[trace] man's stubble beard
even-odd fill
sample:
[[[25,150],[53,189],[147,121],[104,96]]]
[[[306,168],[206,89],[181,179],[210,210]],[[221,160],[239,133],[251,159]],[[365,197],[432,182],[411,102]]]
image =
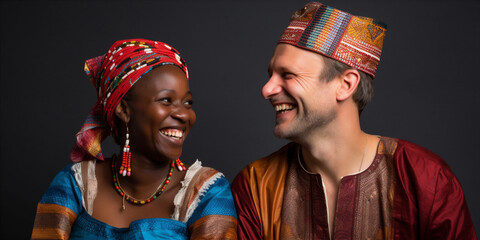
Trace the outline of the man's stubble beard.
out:
[[[282,138],[290,140],[296,142],[296,139],[306,136],[314,130],[324,128],[328,126],[337,116],[337,112],[332,107],[328,112],[324,113],[312,112],[308,112],[299,117],[298,113],[294,117],[294,119],[282,130],[278,128],[278,125],[281,125],[285,120],[276,123],[274,131],[274,135],[278,138]]]

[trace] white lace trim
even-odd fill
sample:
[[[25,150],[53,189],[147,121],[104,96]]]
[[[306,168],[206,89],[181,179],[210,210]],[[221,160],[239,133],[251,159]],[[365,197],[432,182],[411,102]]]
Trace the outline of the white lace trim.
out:
[[[195,199],[187,210],[185,218],[183,222],[187,222],[197,207],[201,197],[204,196],[207,191],[212,184],[216,182],[215,181],[223,176],[223,173],[219,172],[215,174],[206,181],[205,182],[200,189],[199,192],[195,198]]]
[[[82,197],[82,203],[84,207],[85,205],[83,198],[84,190],[84,185],[82,180],[81,167],[81,162],[80,162],[73,164],[71,168],[74,173],[74,177],[78,186],[80,189]]]
[[[82,176],[82,162],[76,163],[72,165],[72,169],[74,173],[74,177],[79,188],[81,192],[82,204],[88,214],[93,215],[93,204],[97,194],[97,181],[95,173],[96,160],[90,160],[86,162],[88,163],[87,170],[87,176],[88,192],[85,192],[85,187],[84,182]],[[85,193],[87,198],[87,202],[85,202],[85,197],[84,199]]]
[[[192,179],[196,174],[202,167],[201,161],[197,159],[194,164],[191,165],[188,169],[185,176],[183,181],[181,181],[182,186],[181,188],[176,195],[174,199],[174,211],[172,215],[172,219],[175,220],[180,221],[179,219],[181,204],[183,200],[186,193],[186,191]]]

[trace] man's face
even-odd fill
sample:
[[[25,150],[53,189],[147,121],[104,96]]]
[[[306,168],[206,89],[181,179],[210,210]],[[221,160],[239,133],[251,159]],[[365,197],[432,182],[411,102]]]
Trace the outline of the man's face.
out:
[[[306,137],[316,129],[320,128],[324,128],[336,118],[336,90],[338,87],[337,81],[333,81],[327,82],[321,78],[324,66],[324,61],[321,55],[310,51],[304,50],[288,44],[278,44],[275,50],[268,69],[270,77],[269,81],[265,84],[262,90],[262,95],[271,102],[276,112],[276,123],[274,131],[275,135],[280,138],[286,138],[292,140],[298,140],[299,138]]]

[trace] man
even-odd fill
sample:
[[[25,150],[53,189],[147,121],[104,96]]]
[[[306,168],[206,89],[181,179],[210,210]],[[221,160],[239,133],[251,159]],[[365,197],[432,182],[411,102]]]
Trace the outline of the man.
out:
[[[290,143],[268,156],[250,164],[238,174],[232,186],[238,214],[240,239],[477,239],[460,184],[446,163],[435,154],[410,142],[391,138],[370,135],[360,130],[359,115],[372,96],[372,81],[378,65],[386,29],[385,25],[370,18],[360,17],[315,2],[308,4],[293,15],[275,50],[269,66],[270,79],[262,89],[262,95],[271,102],[276,112],[276,123],[274,132],[277,137],[289,139]]]

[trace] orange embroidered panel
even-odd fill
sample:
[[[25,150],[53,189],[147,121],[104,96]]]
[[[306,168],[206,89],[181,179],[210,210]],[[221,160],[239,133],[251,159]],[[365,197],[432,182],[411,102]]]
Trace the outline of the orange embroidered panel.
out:
[[[76,213],[70,209],[56,204],[45,204],[39,203],[37,209],[37,211],[32,234],[32,239],[68,239],[70,234],[71,228],[77,217]]]
[[[207,215],[194,222],[189,228],[191,235],[190,239],[206,239],[210,240],[223,239],[237,240],[237,220],[235,217],[223,215]]]

